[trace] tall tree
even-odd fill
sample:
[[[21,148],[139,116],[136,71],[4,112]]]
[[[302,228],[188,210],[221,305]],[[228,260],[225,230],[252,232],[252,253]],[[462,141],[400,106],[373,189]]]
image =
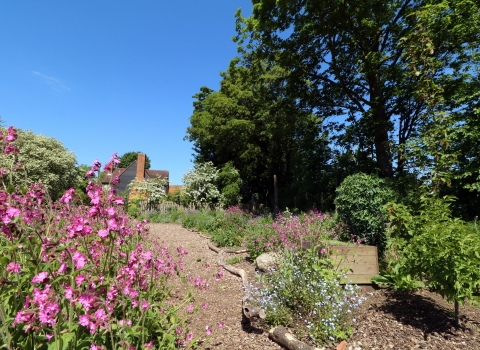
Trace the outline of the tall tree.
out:
[[[469,90],[469,85],[473,84],[472,73],[479,70],[478,50],[480,27],[480,10],[478,2],[473,0],[388,0],[343,1],[331,0],[320,1],[308,0],[252,0],[254,7],[252,16],[248,19],[237,13],[238,42],[242,49],[250,52],[249,59],[273,61],[288,72],[288,84],[297,97],[323,119],[341,115],[345,117],[345,125],[337,124],[338,133],[334,139],[350,153],[360,153],[364,159],[373,159],[381,174],[387,177],[405,171],[409,158],[404,155],[405,145],[410,138],[418,136],[422,127],[430,122],[432,105],[426,102],[422,87],[433,84],[439,87],[437,94],[452,96]],[[428,54],[427,61],[418,61],[419,49]],[[446,109],[454,107],[446,103],[434,107]],[[458,98],[456,107],[468,101]]]
[[[255,193],[260,195],[262,203],[266,200],[273,204],[274,189],[273,176],[277,176],[279,189],[290,188],[297,178],[305,179],[302,175],[297,173],[300,147],[306,146],[309,151],[323,152],[325,144],[313,142],[320,136],[321,121],[307,110],[301,108],[295,99],[288,96],[285,84],[285,71],[275,66],[258,62],[254,65],[246,65],[242,57],[233,59],[227,71],[221,74],[222,78],[220,90],[216,92],[203,86],[200,93],[194,96],[194,113],[190,119],[191,125],[187,130],[187,138],[193,142],[197,162],[212,161],[214,165],[220,168],[230,162],[240,172],[244,200],[250,200]],[[311,144],[305,145],[306,134],[311,139]]]

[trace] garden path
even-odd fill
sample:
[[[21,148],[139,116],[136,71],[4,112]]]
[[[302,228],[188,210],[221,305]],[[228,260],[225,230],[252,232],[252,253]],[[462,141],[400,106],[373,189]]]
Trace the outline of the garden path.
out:
[[[452,324],[453,304],[447,304],[441,297],[425,290],[417,293],[397,293],[380,290],[368,296],[367,301],[358,309],[356,317],[357,325],[350,339],[346,350],[405,349],[434,349],[441,350],[464,349],[480,349],[480,308],[470,306],[460,307],[462,328],[456,330]],[[210,285],[207,290],[195,292],[197,305],[209,304],[207,308],[198,312],[189,325],[190,330],[201,337],[200,349],[259,350],[281,349],[281,347],[268,339],[268,332],[262,329],[261,324],[252,324],[242,314],[241,300],[243,295],[241,278],[224,271],[224,276],[218,281],[214,280],[218,273],[217,254],[207,247],[207,239],[194,232],[182,228],[180,224],[150,224],[150,232],[165,242],[171,252],[175,252],[178,246],[183,245],[188,254],[184,258],[187,273],[209,279]],[[246,270],[249,280],[254,280],[255,273],[254,266],[248,259],[248,254],[236,254],[244,260],[234,266]],[[204,328],[208,324],[212,330],[211,336],[207,339]],[[179,301],[184,297],[177,290]],[[224,322],[224,328],[219,328],[220,322]],[[337,349],[335,346],[327,349]]]

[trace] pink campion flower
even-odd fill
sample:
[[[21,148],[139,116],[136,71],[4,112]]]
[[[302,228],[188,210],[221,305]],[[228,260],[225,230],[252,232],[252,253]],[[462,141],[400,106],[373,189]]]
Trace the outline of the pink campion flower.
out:
[[[223,268],[220,268],[215,279],[215,281],[220,281],[224,276]]]
[[[90,349],[91,350],[101,350],[101,346],[98,346],[93,343],[92,342]]]
[[[104,309],[99,309],[95,311],[94,315],[96,319],[101,321],[103,322],[105,321],[107,317],[106,313]]]
[[[325,248],[323,248],[320,252],[322,255],[326,253],[327,253],[327,249]]]
[[[206,327],[206,332],[207,336],[211,335],[211,330],[209,325],[206,325],[205,329]]]
[[[202,306],[202,309],[205,310],[208,308],[209,304],[208,303],[204,303]]]
[[[91,178],[95,177],[95,172],[91,169],[89,170],[88,170],[85,176],[87,178]]]
[[[182,255],[187,255],[188,253],[184,248],[183,244],[182,246],[181,244],[177,249],[178,253],[180,253]]]
[[[50,302],[39,307],[40,311],[39,312],[39,319],[42,324],[46,324],[47,325],[52,326],[56,324],[56,315],[60,312],[60,308],[56,302]]]
[[[147,349],[153,349],[153,341],[151,341],[149,342],[144,344],[144,348]]]
[[[73,257],[72,258],[77,269],[79,269],[83,268],[86,264],[86,259],[84,255],[83,255],[78,251],[76,251],[73,255]]]
[[[66,288],[65,286],[65,298],[69,300],[73,297],[73,290],[71,286],[67,286]]]
[[[52,334],[46,334],[45,337],[46,337],[48,341],[51,341],[49,340],[55,336]]]
[[[223,328],[225,324],[225,320],[222,320],[219,324],[219,328],[222,329]]]
[[[190,313],[194,311],[194,307],[193,304],[189,304],[189,306],[187,308],[187,312],[189,312]]]
[[[123,198],[119,197],[116,197],[114,201],[117,205],[123,205],[124,203],[124,202]]]
[[[65,273],[67,269],[67,266],[65,262],[62,262],[60,265],[59,270],[58,268],[58,273],[61,274]]]
[[[190,341],[194,338],[194,333],[189,332],[189,334],[188,332],[185,336],[185,340]]]
[[[118,176],[114,176],[113,180],[112,181],[112,185],[118,185],[120,181],[119,177]]]
[[[99,159],[95,159],[94,164],[93,162],[92,169],[93,171],[97,171],[100,170],[101,164],[98,160]]]
[[[109,216],[115,216],[116,212],[115,208],[111,207],[108,207],[106,211]]]
[[[138,301],[134,299],[132,301],[132,308],[136,308],[138,305]]]
[[[116,231],[118,228],[118,224],[116,220],[112,218],[108,220],[108,225],[109,229],[114,230],[112,231]]]
[[[205,266],[206,269],[210,267],[211,265],[208,263],[206,263]]]
[[[94,296],[90,294],[81,294],[78,299],[78,302],[88,311],[92,308],[92,304],[94,300]]]
[[[107,229],[101,229],[98,231],[98,235],[99,237],[104,239],[108,237],[109,234],[109,230]]]
[[[17,154],[19,153],[19,149],[14,145],[12,144],[8,144],[4,149],[4,153],[7,154]]]
[[[21,263],[11,262],[7,265],[6,269],[9,273],[13,274],[17,274],[21,273],[20,264]]]
[[[85,314],[86,315],[81,315],[79,318],[79,324],[85,327],[88,327],[90,324],[90,316]]]
[[[144,311],[148,310],[150,306],[150,303],[148,301],[144,300],[143,300],[141,304],[141,309]]]
[[[80,274],[76,276],[75,281],[77,286],[79,286],[85,281],[86,277],[85,275],[81,274]]]
[[[130,298],[134,299],[134,298],[138,297],[139,294],[138,293],[136,290],[131,290],[129,294]]]
[[[66,191],[62,197],[61,197],[59,201],[62,203],[68,203],[72,200],[73,196],[72,196],[75,190],[73,189],[75,188],[70,188],[70,189]]]
[[[16,140],[17,136],[17,130],[12,126],[10,126],[7,131],[8,134],[7,137],[4,139],[8,142],[12,142]]]
[[[184,331],[179,327],[177,327],[176,332],[177,335],[182,333]]]
[[[26,299],[24,306],[24,309],[26,309],[30,307],[30,295],[29,297],[27,294]]]
[[[41,272],[35,276],[34,277],[31,282],[33,284],[42,283],[46,281],[48,277],[48,273],[46,272]]]

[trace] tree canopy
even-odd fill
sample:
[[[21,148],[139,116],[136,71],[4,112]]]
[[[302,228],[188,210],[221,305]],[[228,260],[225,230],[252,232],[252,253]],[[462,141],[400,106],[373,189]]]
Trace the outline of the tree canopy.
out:
[[[118,165],[119,168],[126,168],[135,161],[137,160],[138,154],[139,153],[144,153],[142,152],[138,152],[130,151],[132,152],[127,152],[123,154],[123,155],[119,157],[120,162]],[[145,169],[150,169],[150,160],[148,156],[146,155],[145,165]]]
[[[267,60],[275,63],[289,72],[288,81],[291,91],[295,91],[298,99],[323,119],[341,116],[332,126],[337,133],[332,138],[340,148],[374,160],[382,176],[391,177],[406,170],[409,160],[404,154],[404,146],[410,138],[418,136],[423,126],[429,123],[431,108],[425,97],[426,87],[437,86],[435,93],[450,102],[435,106],[449,113],[468,104],[465,94],[478,88],[478,48],[480,32],[480,10],[478,2],[470,0],[428,1],[396,0],[385,1],[375,0],[353,2],[298,0],[253,0],[253,15],[248,19],[237,13],[238,42],[248,53],[249,61]]]
[[[24,172],[20,170],[12,174],[14,177],[13,182],[28,185],[39,182],[46,186],[52,199],[57,199],[62,195],[64,191],[82,181],[80,173],[76,168],[77,160],[74,153],[65,148],[61,142],[53,138],[38,134],[36,134],[32,131],[18,130],[18,137],[15,142],[20,151],[16,158],[22,165],[22,169],[26,171],[28,178],[26,177]],[[0,161],[0,167],[4,168],[12,166],[4,156]]]

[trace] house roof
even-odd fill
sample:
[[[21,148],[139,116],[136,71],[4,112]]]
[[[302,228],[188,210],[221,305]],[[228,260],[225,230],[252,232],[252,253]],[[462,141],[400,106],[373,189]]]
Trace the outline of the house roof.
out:
[[[145,172],[149,179],[150,178],[154,178],[158,177],[169,180],[169,171],[167,170],[152,170],[149,169],[145,170]]]
[[[109,184],[113,179],[116,176],[120,177],[121,175],[128,168],[117,168],[115,169],[114,169],[113,173],[105,173],[105,174],[102,179],[102,184]],[[169,171],[167,170],[153,170],[147,169],[149,170],[145,170],[145,174],[146,174],[148,178],[156,178],[158,177],[169,180]]]
[[[107,184],[111,182],[115,176],[121,177],[119,176],[127,169],[125,168],[115,168],[113,171],[113,173],[105,173],[102,179],[102,184]]]

